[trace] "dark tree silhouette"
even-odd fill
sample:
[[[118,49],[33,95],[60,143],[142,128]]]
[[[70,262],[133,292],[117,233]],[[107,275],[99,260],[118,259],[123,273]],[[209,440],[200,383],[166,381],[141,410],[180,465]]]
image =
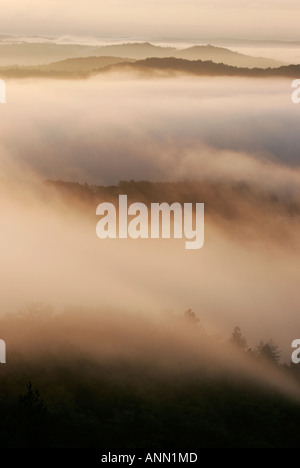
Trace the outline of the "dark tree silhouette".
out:
[[[19,412],[18,410],[19,423],[18,428],[21,440],[22,440],[25,447],[40,447],[47,436],[46,421],[47,410],[43,400],[38,389],[34,389],[32,384],[30,381],[27,386],[27,392],[24,394],[19,396]]]
[[[189,309],[184,313],[184,317],[186,321],[186,323],[189,323],[191,325],[198,325],[200,321],[197,317],[195,313],[191,310],[193,309]]]
[[[247,348],[247,342],[246,338],[242,335],[242,332],[240,328],[238,327],[236,327],[233,332],[230,341],[233,345],[243,350]]]
[[[19,400],[21,407],[27,414],[31,419],[42,420],[46,414],[47,411],[38,389],[34,390],[33,386],[30,381],[27,386],[27,393],[19,396]]]
[[[267,343],[261,342],[257,349],[257,352],[258,358],[268,361],[276,365],[278,365],[280,361],[281,355],[281,353],[278,346],[275,344],[273,340],[272,340]]]

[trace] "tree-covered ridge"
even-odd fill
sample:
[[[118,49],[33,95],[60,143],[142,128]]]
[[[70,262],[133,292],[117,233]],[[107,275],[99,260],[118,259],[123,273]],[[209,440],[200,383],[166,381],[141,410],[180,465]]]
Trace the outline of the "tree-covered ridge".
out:
[[[297,366],[280,364],[279,351],[273,341],[250,348],[241,330],[237,326],[230,337],[208,336],[197,314],[190,309],[180,316],[167,311],[150,323],[145,317],[122,314],[116,311],[87,311],[70,309],[55,315],[51,307],[33,303],[18,314],[5,317],[0,322],[1,333],[9,345],[8,364],[0,368],[1,447],[84,447],[107,448],[155,448],[254,447],[299,447],[297,427],[300,421],[300,406],[296,397],[280,388],[254,378],[254,370],[243,372],[243,360],[253,367],[278,376],[281,382],[288,381],[300,389],[300,374]],[[230,355],[234,364],[226,366],[226,360]],[[217,358],[212,353],[216,348],[221,355]],[[233,368],[239,362],[240,368]]]

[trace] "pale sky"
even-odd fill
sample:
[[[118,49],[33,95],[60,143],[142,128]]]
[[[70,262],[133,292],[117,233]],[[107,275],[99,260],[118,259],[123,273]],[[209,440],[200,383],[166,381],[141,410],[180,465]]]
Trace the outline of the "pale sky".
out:
[[[300,39],[299,22],[300,4],[299,0],[267,0],[250,2],[246,0],[107,0],[86,0],[82,2],[71,0],[1,0],[0,13],[2,26],[1,34],[29,34],[50,35],[75,34],[94,35],[112,37],[130,36],[134,37],[141,36],[205,37],[228,37],[256,39]]]

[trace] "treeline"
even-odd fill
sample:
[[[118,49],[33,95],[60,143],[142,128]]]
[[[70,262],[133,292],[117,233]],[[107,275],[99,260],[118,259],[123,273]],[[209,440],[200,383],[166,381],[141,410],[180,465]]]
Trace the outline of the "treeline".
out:
[[[231,349],[237,348],[236,352],[259,367],[268,361],[268,365],[262,368],[268,374],[275,368],[282,382],[288,374],[298,376],[295,366],[282,365],[279,360],[279,351],[274,343],[261,344],[251,351],[240,329],[236,327],[230,339],[208,336],[197,316],[190,310],[179,316],[166,312],[155,323],[142,317],[119,314],[115,311],[100,312],[69,309],[57,316],[51,308],[40,304],[32,304],[18,314],[2,318],[0,322],[1,338],[6,339],[8,348],[7,365],[0,365],[0,447],[40,447],[141,448],[162,449],[167,447],[180,448],[299,447],[297,428],[300,421],[300,405],[297,399],[268,385],[262,385],[251,377],[241,376],[241,367],[234,372],[217,367],[209,349],[221,349],[222,359],[228,355],[235,359]]]
[[[177,75],[198,76],[240,77],[257,78],[287,78],[296,79],[300,74],[300,65],[289,65],[272,68],[250,68],[233,66],[211,61],[191,60],[171,57],[169,58],[147,58],[143,60],[138,60],[134,62],[131,60],[120,62],[112,65],[96,67],[93,69],[82,70],[80,65],[77,70],[62,70],[48,69],[43,66],[35,66],[21,67],[17,66],[5,67],[0,67],[0,75],[5,78],[47,78],[82,79],[104,74],[109,73],[120,73],[132,74],[132,73],[147,77],[147,76],[172,77]]]
[[[258,207],[265,207],[270,211],[295,217],[300,216],[300,197],[293,189],[278,193],[276,189],[260,187],[247,182],[235,182],[223,180],[211,181],[204,181],[190,180],[175,182],[125,181],[120,181],[118,185],[109,186],[85,184],[73,182],[46,180],[43,185],[49,190],[50,197],[54,191],[63,198],[72,199],[78,203],[89,204],[95,206],[102,202],[109,201],[118,201],[119,195],[127,194],[129,203],[137,201],[145,204],[166,202],[170,204],[174,202],[187,203],[204,202],[209,213],[220,213],[232,219],[242,215],[241,203]]]
[[[155,71],[169,73],[167,74],[177,73],[198,76],[219,76],[238,77],[261,78],[271,78],[275,77],[280,78],[290,78],[295,79],[295,76],[300,76],[300,65],[290,65],[273,68],[247,68],[232,66],[221,63],[215,63],[212,61],[206,61],[196,60],[192,61],[183,59],[171,58],[151,58],[139,61],[129,64],[124,63],[113,66],[103,70],[112,70],[116,69],[121,70],[146,72],[150,74]]]

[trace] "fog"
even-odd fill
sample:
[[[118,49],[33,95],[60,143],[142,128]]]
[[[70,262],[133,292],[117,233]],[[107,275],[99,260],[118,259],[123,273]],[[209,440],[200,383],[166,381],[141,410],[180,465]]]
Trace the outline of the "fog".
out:
[[[154,318],[167,309],[179,314],[191,306],[208,333],[228,337],[235,326],[241,326],[253,347],[261,339],[273,339],[283,348],[285,360],[289,358],[291,342],[297,338],[294,325],[298,323],[299,217],[299,108],[291,103],[291,83],[287,80],[208,79],[142,80],[108,78],[83,81],[24,80],[7,82],[9,104],[1,107],[0,139],[1,197],[1,272],[1,315],[18,311],[26,302],[37,301],[53,304],[58,312],[66,305],[89,307],[115,307],[126,316],[128,310]],[[51,192],[42,183],[46,178],[108,185],[123,180],[176,181],[192,179],[202,182],[207,200],[206,243],[201,251],[186,251],[181,240],[112,240],[102,241],[96,238],[96,203],[82,208],[80,198],[64,198],[60,192]],[[230,188],[241,182],[249,184],[250,192],[247,196],[241,191],[238,198]],[[239,215],[230,216],[225,208],[232,210]],[[215,188],[226,183],[227,191]]]
[[[299,108],[291,102],[292,89],[290,80],[258,80],[218,78],[209,79],[147,80],[109,78],[71,82],[66,80],[61,82],[32,80],[7,83],[7,106],[1,109],[2,121],[0,130],[1,144],[8,153],[10,162],[21,163],[42,177],[100,184],[115,183],[122,179],[173,180],[177,177],[199,177],[202,170],[202,160],[220,160],[220,154],[227,167],[226,158],[239,158],[246,156],[261,162],[262,158],[291,166],[297,165],[299,160],[300,140],[298,136],[299,120]],[[237,170],[228,166],[228,171]]]
[[[288,42],[285,47],[275,47],[271,45],[267,46],[260,44],[254,47],[244,46],[237,44],[233,44],[230,48],[235,51],[246,55],[263,57],[268,58],[272,58],[281,61],[285,63],[294,64],[299,64],[300,60],[300,52],[299,47],[294,46],[288,46]]]
[[[86,307],[82,308],[66,308],[63,314],[53,316],[51,308],[35,304],[23,308],[18,316],[0,319],[1,331],[10,347],[10,353],[14,353],[14,361],[24,360],[35,372],[43,367],[43,360],[48,367],[48,372],[43,376],[46,381],[51,376],[51,387],[55,388],[60,374],[59,368],[63,365],[67,371],[67,375],[78,374],[78,363],[90,363],[82,367],[82,381],[102,378],[102,385],[110,381],[117,385],[124,386],[134,391],[138,388],[140,392],[161,392],[161,385],[167,389],[170,383],[178,390],[193,383],[214,382],[228,382],[271,391],[287,396],[298,401],[300,397],[299,384],[275,366],[262,359],[257,360],[241,351],[228,341],[216,336],[208,336],[202,326],[198,327],[186,318],[169,312],[156,316],[130,312],[123,314],[110,307],[90,309]],[[24,369],[20,366],[20,379],[23,379]],[[17,364],[11,360],[14,369]]]

